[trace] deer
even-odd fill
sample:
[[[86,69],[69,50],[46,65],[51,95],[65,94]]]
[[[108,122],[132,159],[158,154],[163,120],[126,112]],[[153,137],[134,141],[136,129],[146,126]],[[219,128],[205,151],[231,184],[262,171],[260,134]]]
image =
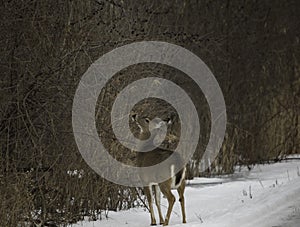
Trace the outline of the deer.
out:
[[[163,182],[147,182],[147,175],[140,176],[144,182],[148,183],[142,189],[146,197],[148,202],[151,220],[151,226],[156,225],[156,220],[154,215],[153,204],[153,195],[155,198],[155,203],[158,211],[160,224],[164,226],[168,225],[175,200],[175,196],[173,194],[171,190],[176,188],[179,195],[179,202],[181,203],[182,221],[184,223],[186,223],[185,203],[184,193],[186,184],[185,181],[186,166],[178,172],[179,173],[174,174],[174,165],[179,164],[182,160],[179,154],[176,152],[177,157],[179,161],[171,165],[167,176],[171,177]],[[169,118],[163,120],[156,118],[151,120],[146,116],[140,116],[137,114],[131,114],[132,121],[136,123],[140,130],[138,138],[141,141],[145,140],[150,141],[150,143],[154,144],[154,140],[163,124],[170,125],[173,121]],[[136,161],[138,166],[150,166],[160,162],[163,160],[167,159],[170,155],[174,154],[174,151],[164,149],[156,146],[153,150],[145,152],[138,152],[137,154]],[[164,220],[162,213],[160,204],[161,200],[161,192],[167,198],[168,202],[168,206],[167,213]],[[140,146],[147,146],[147,144],[143,144]]]

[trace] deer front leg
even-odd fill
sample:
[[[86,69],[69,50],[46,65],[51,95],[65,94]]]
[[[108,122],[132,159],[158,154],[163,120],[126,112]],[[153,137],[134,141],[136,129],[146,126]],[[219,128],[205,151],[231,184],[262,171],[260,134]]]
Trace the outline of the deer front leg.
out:
[[[179,200],[181,204],[182,218],[183,221],[181,222],[186,223],[185,205],[184,193],[185,187],[185,183],[184,179],[181,183],[181,184],[177,189],[179,196]]]
[[[168,208],[167,213],[164,224],[162,225],[167,226],[169,223],[170,217],[173,207],[173,206],[175,202],[175,196],[172,194],[171,189],[171,180],[169,180],[169,181],[160,185],[161,192],[165,195],[168,201]]]
[[[160,190],[158,185],[153,186],[155,187],[155,202],[158,210],[160,222],[161,225],[164,224],[164,221],[161,210],[161,205],[160,203],[161,199]]]
[[[156,225],[156,220],[154,214],[153,207],[152,190],[151,186],[149,187],[144,187],[144,192],[147,198],[149,206],[150,213],[151,219],[151,223],[152,227],[154,225]]]

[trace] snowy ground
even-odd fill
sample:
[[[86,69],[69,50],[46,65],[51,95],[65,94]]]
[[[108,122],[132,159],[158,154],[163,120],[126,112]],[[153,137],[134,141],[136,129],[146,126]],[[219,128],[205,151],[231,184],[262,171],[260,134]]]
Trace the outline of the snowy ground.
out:
[[[170,221],[170,226],[179,227],[254,227],[296,227],[300,226],[300,160],[291,160],[291,161],[267,165],[259,165],[249,172],[246,168],[231,175],[218,178],[198,178],[189,182],[187,186],[185,195],[186,201],[187,224],[182,224],[180,206],[176,190],[174,192],[177,198]],[[118,212],[109,212],[109,218],[105,220],[93,222],[84,221],[71,226],[76,227],[82,226],[91,227],[146,227],[150,226],[150,214],[142,208]],[[162,199],[162,205],[163,213],[166,214],[167,204],[166,199]]]

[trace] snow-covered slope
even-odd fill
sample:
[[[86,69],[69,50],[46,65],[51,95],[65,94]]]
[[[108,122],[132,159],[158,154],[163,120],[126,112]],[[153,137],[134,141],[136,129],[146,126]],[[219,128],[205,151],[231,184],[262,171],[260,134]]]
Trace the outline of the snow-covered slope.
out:
[[[176,189],[174,192],[177,198],[170,221],[170,226],[183,227],[246,227],[255,226],[259,227],[286,226],[300,226],[298,222],[300,215],[300,161],[295,160],[291,161],[267,165],[259,165],[249,172],[246,168],[231,175],[217,178],[198,178],[188,182],[185,195],[186,201],[187,224],[181,224],[181,212]],[[72,226],[115,227],[119,226],[138,227],[150,226],[150,217],[147,211],[141,208],[118,212],[110,212],[107,220],[92,222],[84,221]],[[167,204],[166,199],[162,199],[162,210],[166,214]]]

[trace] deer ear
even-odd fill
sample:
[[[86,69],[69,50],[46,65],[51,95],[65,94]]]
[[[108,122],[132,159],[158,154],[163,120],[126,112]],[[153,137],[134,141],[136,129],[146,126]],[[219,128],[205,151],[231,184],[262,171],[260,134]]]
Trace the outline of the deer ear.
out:
[[[172,122],[171,118],[168,118],[165,120],[168,125],[170,125]]]
[[[167,124],[169,125],[173,123],[174,122],[176,122],[177,118],[175,113],[171,113],[170,115],[166,120]]]
[[[134,121],[138,120],[137,119],[137,116],[139,115],[136,114],[132,114],[131,116],[131,120]]]

